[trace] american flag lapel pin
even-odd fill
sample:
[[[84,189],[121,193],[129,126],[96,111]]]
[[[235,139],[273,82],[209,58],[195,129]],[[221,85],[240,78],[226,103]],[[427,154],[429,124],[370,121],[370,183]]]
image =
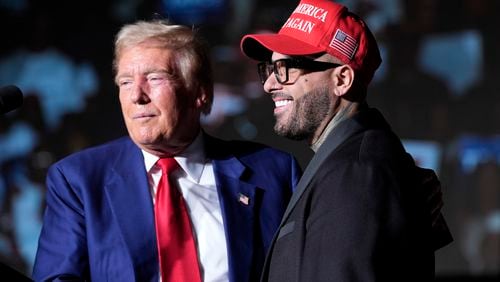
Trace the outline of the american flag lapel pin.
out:
[[[241,193],[239,193],[238,196],[238,202],[246,206],[248,206],[250,203],[250,198],[247,196]]]

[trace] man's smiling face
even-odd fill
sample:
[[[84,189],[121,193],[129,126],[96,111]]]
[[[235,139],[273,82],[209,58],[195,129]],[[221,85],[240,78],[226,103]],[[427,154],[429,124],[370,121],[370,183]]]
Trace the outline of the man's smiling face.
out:
[[[275,104],[274,114],[276,119],[275,127],[274,128],[277,134],[292,139],[298,140],[311,139],[321,128],[325,122],[331,118],[331,113],[332,95],[330,95],[331,86],[329,74],[331,70],[320,72],[306,72],[300,75],[295,81],[291,81],[281,85],[277,80],[274,75],[270,75],[264,84],[264,90],[270,94]],[[289,57],[278,53],[273,53],[272,62]],[[300,72],[303,70],[290,68],[289,72]]]

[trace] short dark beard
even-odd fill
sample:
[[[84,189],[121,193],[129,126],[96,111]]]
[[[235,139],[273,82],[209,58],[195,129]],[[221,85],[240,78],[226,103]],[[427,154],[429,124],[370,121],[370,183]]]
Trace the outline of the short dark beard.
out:
[[[331,102],[330,98],[329,89],[325,87],[321,87],[307,93],[295,101],[293,110],[289,117],[289,120],[283,124],[276,122],[274,129],[277,134],[293,140],[303,140],[310,139],[315,133],[330,111]]]

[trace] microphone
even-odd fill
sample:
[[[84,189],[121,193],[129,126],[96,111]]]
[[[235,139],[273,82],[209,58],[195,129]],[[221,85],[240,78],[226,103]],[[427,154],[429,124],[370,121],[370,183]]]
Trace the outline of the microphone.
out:
[[[9,85],[4,87],[0,87],[0,114],[3,114],[15,109],[19,108],[23,103],[23,95],[20,89],[17,87],[13,85]]]

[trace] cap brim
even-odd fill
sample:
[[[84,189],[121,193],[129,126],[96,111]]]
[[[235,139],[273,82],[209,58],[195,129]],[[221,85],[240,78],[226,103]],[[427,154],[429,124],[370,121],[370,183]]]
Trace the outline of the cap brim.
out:
[[[281,53],[281,54],[293,56],[304,55],[309,55],[319,53],[323,51],[322,49],[305,43],[289,36],[281,34],[250,34],[243,37],[240,44],[241,51],[249,58],[259,61],[265,61],[270,60],[273,52]]]

